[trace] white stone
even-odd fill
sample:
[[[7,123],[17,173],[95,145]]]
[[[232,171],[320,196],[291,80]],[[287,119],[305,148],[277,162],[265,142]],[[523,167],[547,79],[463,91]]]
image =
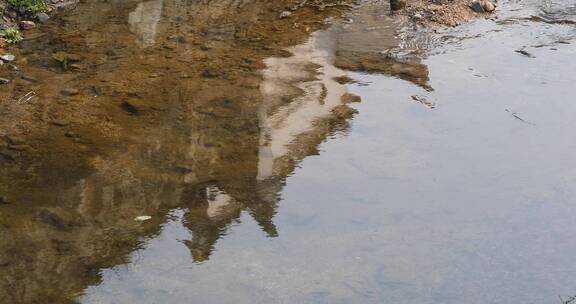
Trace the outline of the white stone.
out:
[[[140,221],[141,222],[146,221],[152,219],[152,217],[150,216],[139,216],[133,219],[136,221]]]

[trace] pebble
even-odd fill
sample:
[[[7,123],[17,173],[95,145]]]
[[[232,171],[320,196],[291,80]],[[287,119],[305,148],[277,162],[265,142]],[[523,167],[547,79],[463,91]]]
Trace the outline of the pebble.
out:
[[[18,145],[9,145],[8,148],[9,149],[16,151],[24,151],[30,148],[30,146],[25,144],[20,144]]]
[[[493,12],[496,8],[496,7],[492,2],[488,1],[484,1],[483,6],[485,11],[489,12]]]
[[[139,216],[134,218],[135,221],[139,221],[141,222],[146,221],[152,219],[152,217],[150,216]]]
[[[492,12],[496,9],[496,5],[492,2],[489,0],[474,0],[469,6],[471,9],[478,13]]]
[[[71,225],[70,223],[65,220],[60,216],[46,209],[39,211],[36,217],[36,220],[40,222],[51,226],[59,230],[66,230],[70,229]]]
[[[146,103],[140,100],[136,99],[129,99],[123,101],[120,106],[123,109],[127,112],[133,115],[138,115],[146,111],[150,108]]]
[[[6,139],[10,144],[15,145],[20,145],[25,143],[25,139],[23,137],[16,135],[8,135],[7,134]]]
[[[62,127],[66,126],[70,124],[70,122],[64,119],[53,119],[51,122],[53,125]]]
[[[391,10],[393,11],[402,9],[406,7],[406,0],[390,0],[390,2]]]
[[[60,91],[61,94],[67,96],[73,96],[79,94],[79,91],[76,89],[71,88],[67,88]]]
[[[193,172],[193,170],[187,166],[183,165],[181,166],[177,166],[174,168],[176,172],[183,174],[187,174]]]
[[[216,70],[209,68],[207,68],[203,71],[202,76],[205,78],[214,78],[218,76],[218,74]]]
[[[279,18],[282,19],[284,19],[290,17],[292,13],[288,11],[284,11],[280,14]]]
[[[0,79],[0,85],[5,84],[11,83],[10,82],[10,80],[9,79],[1,78]]]
[[[473,1],[469,6],[472,10],[478,13],[484,13],[485,11],[483,5],[478,1]]]
[[[10,62],[15,60],[15,56],[11,54],[8,54],[0,56],[0,59],[7,62]]]
[[[20,28],[24,30],[28,30],[33,29],[37,26],[36,25],[33,21],[24,20],[26,21],[21,21],[19,24]]]
[[[17,152],[12,151],[8,150],[0,150],[0,157],[6,160],[13,161],[17,159]]]
[[[50,17],[48,14],[44,13],[39,13],[36,15],[36,19],[37,18],[39,22],[44,23],[48,21]]]

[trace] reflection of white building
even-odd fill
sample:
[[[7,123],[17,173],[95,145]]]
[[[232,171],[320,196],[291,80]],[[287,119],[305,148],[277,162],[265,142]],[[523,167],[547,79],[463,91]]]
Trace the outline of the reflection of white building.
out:
[[[154,44],[155,42],[157,32],[158,24],[161,18],[163,6],[163,0],[153,0],[139,3],[135,10],[129,13],[128,20],[131,31],[138,36],[138,42],[144,46],[149,46]]]
[[[342,96],[347,93],[345,85],[340,84],[334,80],[335,77],[344,76],[344,72],[331,64],[331,55],[329,51],[318,47],[322,34],[316,34],[306,43],[289,49],[294,56],[286,58],[270,58],[265,61],[267,67],[263,72],[263,82],[261,86],[263,101],[259,114],[261,135],[260,140],[258,171],[258,180],[265,180],[278,175],[277,168],[277,162],[286,157],[290,156],[290,145],[294,143],[299,136],[314,130],[316,123],[330,116],[335,107],[342,105]]]
[[[226,207],[230,208],[235,202],[233,198],[225,192],[219,189],[216,185],[211,185],[206,188],[206,193],[208,205],[206,211],[208,218],[214,218],[226,214]]]

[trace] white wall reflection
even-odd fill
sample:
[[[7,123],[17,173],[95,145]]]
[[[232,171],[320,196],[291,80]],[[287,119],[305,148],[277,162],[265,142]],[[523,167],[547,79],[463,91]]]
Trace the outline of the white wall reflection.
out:
[[[307,43],[288,49],[294,56],[286,58],[270,58],[265,61],[267,67],[263,72],[263,82],[261,86],[264,101],[260,109],[259,115],[261,131],[259,157],[258,180],[265,180],[276,175],[275,168],[279,159],[290,154],[290,146],[301,135],[314,129],[316,122],[331,115],[331,111],[336,107],[343,104],[342,96],[347,93],[346,86],[335,81],[334,77],[345,76],[345,72],[331,65],[331,51],[318,47],[319,40],[326,39],[331,37],[319,37],[323,34],[315,34]]]
[[[153,0],[140,3],[134,11],[129,13],[128,20],[130,26],[130,30],[138,37],[137,41],[143,46],[150,46],[154,44],[156,40],[158,24],[161,18],[163,6],[163,0]]]

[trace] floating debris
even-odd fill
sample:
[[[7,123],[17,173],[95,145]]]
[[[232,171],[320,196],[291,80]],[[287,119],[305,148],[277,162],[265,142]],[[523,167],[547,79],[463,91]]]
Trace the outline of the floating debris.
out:
[[[139,217],[135,217],[134,220],[137,221],[143,222],[152,219],[152,217],[150,216],[137,216]]]
[[[532,54],[524,50],[515,50],[515,52],[521,54],[530,58],[535,58]]]
[[[434,109],[436,106],[433,102],[429,101],[426,97],[419,95],[415,95],[411,96],[412,99],[419,102],[428,107],[431,109]]]
[[[514,112],[509,109],[505,109],[505,111],[509,113],[515,118],[519,120],[524,123],[531,125],[536,125],[533,123],[528,121],[521,117],[515,112]]]
[[[27,103],[36,96],[36,92],[32,91],[30,91],[23,96],[18,99],[17,103],[22,104]]]

